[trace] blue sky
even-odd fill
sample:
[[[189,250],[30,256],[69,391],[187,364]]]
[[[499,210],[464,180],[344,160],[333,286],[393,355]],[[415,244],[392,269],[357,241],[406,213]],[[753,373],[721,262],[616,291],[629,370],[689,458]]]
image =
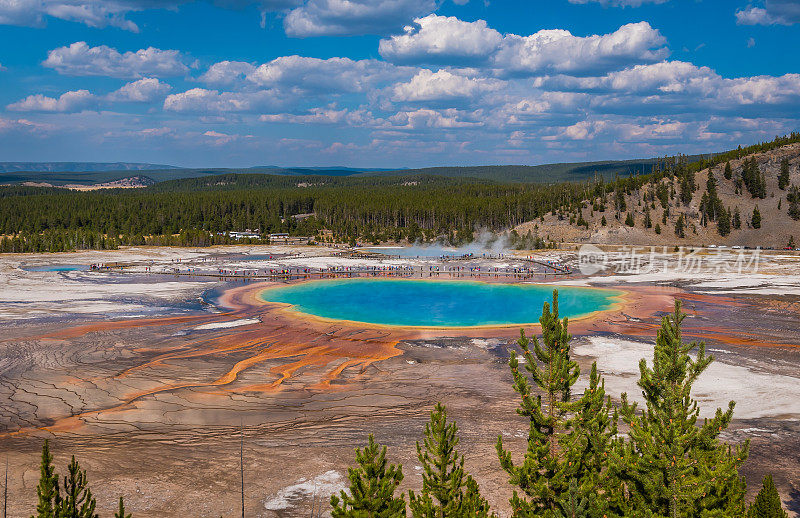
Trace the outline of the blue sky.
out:
[[[0,0],[0,161],[136,161],[191,166],[241,166],[268,165],[382,167],[487,164],[521,164],[642,157],[721,150],[800,129],[800,0],[255,0]]]

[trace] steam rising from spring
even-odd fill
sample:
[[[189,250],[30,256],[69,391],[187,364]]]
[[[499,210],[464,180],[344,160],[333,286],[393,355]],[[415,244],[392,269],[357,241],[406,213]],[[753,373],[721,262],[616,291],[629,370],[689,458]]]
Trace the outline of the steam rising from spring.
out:
[[[496,234],[486,230],[480,230],[477,234],[472,242],[456,247],[445,244],[440,241],[432,243],[425,243],[417,242],[413,245],[404,251],[404,255],[413,256],[429,257],[450,256],[459,256],[469,254],[481,255],[484,254],[497,256],[497,255],[510,253],[511,247],[511,242],[509,238],[506,234]]]

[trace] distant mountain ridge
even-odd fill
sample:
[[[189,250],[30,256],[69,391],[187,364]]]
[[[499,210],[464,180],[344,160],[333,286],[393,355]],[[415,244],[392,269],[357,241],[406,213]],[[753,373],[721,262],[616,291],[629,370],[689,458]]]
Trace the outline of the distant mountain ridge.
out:
[[[567,181],[576,182],[590,180],[597,175],[610,180],[616,175],[625,176],[650,173],[659,158],[530,165],[449,166],[407,169],[353,168],[339,166],[325,167],[294,167],[260,166],[237,168],[185,168],[152,164],[52,162],[48,163],[18,162],[0,162],[0,184],[45,183],[55,186],[77,184],[90,185],[117,181],[131,177],[130,171],[142,171],[155,182],[197,178],[229,174],[261,174],[277,176],[384,177],[419,175],[509,183],[555,183]],[[690,162],[710,157],[711,155],[687,156]],[[58,171],[56,167],[69,167]]]
[[[140,171],[158,169],[179,169],[179,167],[166,165],[143,163],[111,162],[112,163],[98,162],[0,162],[0,173],[9,172],[88,172],[111,171]]]

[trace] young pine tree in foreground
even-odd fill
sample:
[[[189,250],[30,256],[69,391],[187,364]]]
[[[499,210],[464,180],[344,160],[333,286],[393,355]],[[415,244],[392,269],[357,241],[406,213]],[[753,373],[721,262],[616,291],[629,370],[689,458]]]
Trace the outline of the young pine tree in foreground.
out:
[[[89,487],[85,470],[81,470],[79,464],[73,456],[68,468],[68,475],[63,478],[63,485],[59,485],[59,478],[55,471],[52,463],[53,457],[49,449],[49,441],[45,440],[42,450],[40,469],[40,479],[37,488],[38,501],[35,514],[32,518],[99,518],[95,512],[96,502]],[[123,500],[120,496],[118,512],[114,516],[118,518],[131,518],[130,513],[126,515]]]
[[[419,497],[410,491],[410,506],[413,518],[486,518],[490,516],[489,506],[485,499],[480,495],[477,483],[464,470],[464,457],[460,455],[456,449],[459,442],[457,424],[447,422],[446,408],[439,403],[431,414],[431,421],[425,425],[424,448],[417,442],[417,455],[423,469],[423,486]]]
[[[728,427],[733,414],[734,402],[730,402],[727,411],[717,410],[714,417],[697,426],[699,408],[691,393],[692,385],[714,359],[706,355],[704,343],[682,343],[681,325],[685,316],[676,300],[674,314],[664,318],[657,336],[652,367],[644,359],[640,363],[641,377],[639,383],[646,406],[641,413],[637,413],[637,404],[629,404],[626,393],[622,395],[622,420],[629,426],[628,441],[620,439],[611,461],[613,473],[621,482],[618,493],[613,496],[614,514],[626,516],[691,517],[711,516],[732,517],[743,516],[745,512],[744,498],[745,484],[737,471],[747,457],[749,443],[737,448],[721,443],[717,437]]]
[[[774,483],[771,475],[766,475],[763,480],[763,486],[757,495],[753,503],[749,508],[746,518],[788,518],[787,512],[783,509],[781,500]]]
[[[609,452],[614,446],[618,430],[617,426],[619,418],[616,408],[612,405],[610,396],[606,395],[604,381],[599,374],[596,363],[592,364],[589,380],[589,385],[582,397],[569,406],[573,416],[566,423],[569,431],[561,442],[570,452],[568,463],[570,482],[569,493],[573,482],[577,484],[577,496],[589,502],[586,517],[604,516],[602,510],[606,507],[603,500],[596,498],[600,494],[607,494],[615,484],[608,469]],[[562,501],[561,507],[569,518],[573,516]]]
[[[96,518],[99,516],[95,512],[96,503],[91,491],[88,487],[86,474],[85,470],[81,470],[79,465],[74,456],[73,456],[68,468],[68,475],[63,477],[63,496],[57,509],[56,514],[56,518]]]
[[[542,516],[546,517],[569,516],[570,484],[574,484],[573,496],[580,501],[599,490],[606,451],[616,431],[610,410],[610,401],[605,396],[602,382],[594,366],[589,388],[579,400],[571,402],[571,388],[581,374],[578,365],[570,357],[570,336],[568,332],[568,319],[559,320],[557,291],[553,291],[553,311],[545,302],[541,322],[543,346],[535,336],[531,342],[522,331],[518,344],[522,350],[527,375],[521,373],[516,353],[511,353],[510,364],[515,390],[521,397],[521,403],[517,413],[530,419],[527,451],[522,464],[515,464],[509,451],[504,449],[501,436],[496,446],[501,466],[509,475],[511,484],[523,492],[521,496],[515,489],[511,502],[514,517]],[[535,388],[542,393],[535,395],[531,392]]]
[[[131,514],[126,514],[126,511],[124,505],[123,497],[120,497],[118,511],[114,514],[114,518],[131,518]]]
[[[60,501],[59,492],[59,481],[53,465],[53,456],[50,452],[49,447],[49,440],[45,440],[42,449],[40,468],[40,479],[37,488],[38,503],[36,509],[37,514],[34,518],[55,518],[55,510]]]
[[[375,442],[373,435],[370,435],[368,445],[362,450],[356,448],[356,458],[358,468],[348,468],[348,477],[350,481],[350,494],[342,490],[339,497],[335,495],[331,496],[332,518],[397,518],[406,516],[406,504],[403,496],[395,497],[394,492],[403,479],[402,466],[387,465],[386,454],[386,446],[382,447]]]

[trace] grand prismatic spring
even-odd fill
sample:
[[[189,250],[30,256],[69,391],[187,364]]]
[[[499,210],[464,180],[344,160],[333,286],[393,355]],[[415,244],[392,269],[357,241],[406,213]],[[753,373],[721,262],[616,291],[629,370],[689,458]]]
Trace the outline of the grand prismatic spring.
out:
[[[265,301],[289,304],[296,311],[328,319],[392,326],[427,327],[464,327],[520,325],[536,323],[541,315],[543,303],[551,299],[554,286],[538,284],[504,284],[468,281],[458,281],[379,279],[346,279],[336,280],[312,281],[266,290],[261,295]],[[575,287],[560,287],[559,292],[559,309],[562,316],[573,318],[586,316],[597,311],[609,309],[623,292],[602,289]]]

